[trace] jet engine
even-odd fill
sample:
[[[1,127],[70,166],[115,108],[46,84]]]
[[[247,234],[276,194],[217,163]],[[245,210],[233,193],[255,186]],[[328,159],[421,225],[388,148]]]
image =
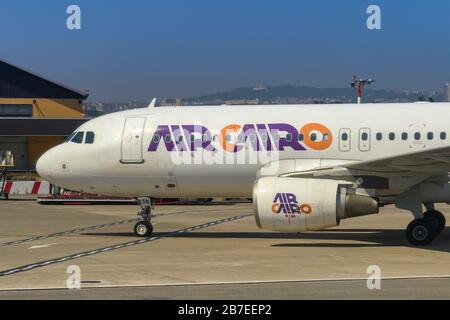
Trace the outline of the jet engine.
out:
[[[265,177],[256,180],[253,190],[253,203],[256,222],[261,229],[288,232],[297,232],[318,230],[337,226],[342,219],[378,213],[379,209],[378,200],[369,196],[356,194],[347,181],[338,181],[327,179],[311,179],[280,177]]]

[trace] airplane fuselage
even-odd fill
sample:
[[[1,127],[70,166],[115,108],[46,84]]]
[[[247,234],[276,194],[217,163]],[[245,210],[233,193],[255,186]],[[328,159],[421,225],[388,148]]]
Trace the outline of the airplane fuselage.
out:
[[[275,174],[321,167],[326,165],[361,161],[437,147],[450,145],[450,103],[405,103],[401,104],[376,104],[237,106],[169,107],[130,110],[107,115],[89,121],[75,131],[84,133],[81,142],[67,142],[48,151],[38,162],[38,171],[49,181],[72,190],[81,190],[85,192],[110,195],[165,197],[251,197],[253,184],[263,167],[270,163],[278,163]]]

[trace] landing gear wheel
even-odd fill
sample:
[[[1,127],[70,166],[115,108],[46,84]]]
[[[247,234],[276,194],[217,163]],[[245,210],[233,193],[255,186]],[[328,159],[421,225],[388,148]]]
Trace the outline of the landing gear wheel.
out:
[[[433,240],[437,234],[438,226],[439,228],[439,223],[437,219],[433,217],[425,217],[422,219],[417,219],[412,221],[408,226],[406,230],[406,235],[408,240],[411,244],[421,246],[430,244]]]
[[[137,237],[148,237],[152,234],[153,230],[153,226],[151,223],[151,210],[153,206],[153,200],[149,197],[141,197],[137,199],[142,210],[137,213],[141,217],[139,222],[136,223],[134,227],[134,232]]]
[[[436,210],[430,210],[424,213],[424,217],[432,217],[438,220],[438,225],[437,234],[440,234],[445,228],[446,224],[446,220],[444,215],[440,212]]]
[[[152,233],[153,231],[153,227],[151,223],[146,221],[140,221],[136,223],[134,227],[134,232],[137,237],[149,237]]]

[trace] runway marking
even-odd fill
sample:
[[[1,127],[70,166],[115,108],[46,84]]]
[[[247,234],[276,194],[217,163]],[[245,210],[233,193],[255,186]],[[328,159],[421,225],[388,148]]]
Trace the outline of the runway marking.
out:
[[[0,248],[3,247],[14,245],[41,240],[48,239],[48,238],[57,237],[65,235],[94,230],[102,228],[108,227],[130,223],[139,221],[141,218],[133,218],[135,219],[130,219],[114,222],[75,229],[54,233],[48,235],[40,236],[33,237],[24,239],[16,240],[3,243],[0,243]],[[180,211],[170,212],[164,213],[152,214],[152,218],[154,217],[158,217],[175,214],[189,213],[202,212],[210,212],[215,210],[184,210]],[[238,208],[229,208],[235,210]],[[226,210],[225,208],[220,211]],[[152,224],[156,225],[155,223]]]
[[[108,227],[125,224],[133,222],[137,222],[140,218],[133,218],[135,219],[130,219],[114,222],[103,224],[81,228],[64,231],[51,234],[42,236],[37,236],[35,237],[18,240],[2,243],[0,243],[0,248],[3,247],[20,244],[35,241],[42,240],[50,238],[55,237],[71,234],[98,229]]]
[[[0,277],[27,271],[42,267],[53,264],[64,262],[68,260],[72,260],[76,259],[122,248],[134,245],[136,245],[153,241],[163,238],[171,237],[180,233],[186,233],[193,228],[202,229],[221,224],[226,223],[244,218],[252,215],[251,213],[246,215],[240,215],[214,221],[196,226],[170,232],[164,236],[154,237],[126,242],[92,250],[82,252],[58,258],[38,262],[13,268],[11,269],[0,271]]]
[[[36,249],[47,248],[51,246],[58,244],[56,243],[51,243],[49,244],[39,245],[35,245],[28,248],[29,249],[31,250]]]

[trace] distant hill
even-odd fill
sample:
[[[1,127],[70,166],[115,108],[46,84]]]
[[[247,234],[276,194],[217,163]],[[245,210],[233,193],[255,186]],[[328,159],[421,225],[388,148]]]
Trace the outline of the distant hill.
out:
[[[222,92],[183,99],[183,104],[220,104],[228,101],[237,102],[240,100],[252,100],[256,103],[309,103],[313,102],[317,103],[338,102],[351,102],[356,100],[356,91],[352,88],[319,88],[302,86],[284,85],[279,86],[239,87],[226,92]],[[403,102],[418,101],[420,96],[424,96],[428,97],[428,93],[418,92],[398,92],[391,90],[381,90],[366,88],[363,92],[363,102],[391,102],[396,101]],[[438,94],[432,97],[436,101],[441,101],[443,97]]]

